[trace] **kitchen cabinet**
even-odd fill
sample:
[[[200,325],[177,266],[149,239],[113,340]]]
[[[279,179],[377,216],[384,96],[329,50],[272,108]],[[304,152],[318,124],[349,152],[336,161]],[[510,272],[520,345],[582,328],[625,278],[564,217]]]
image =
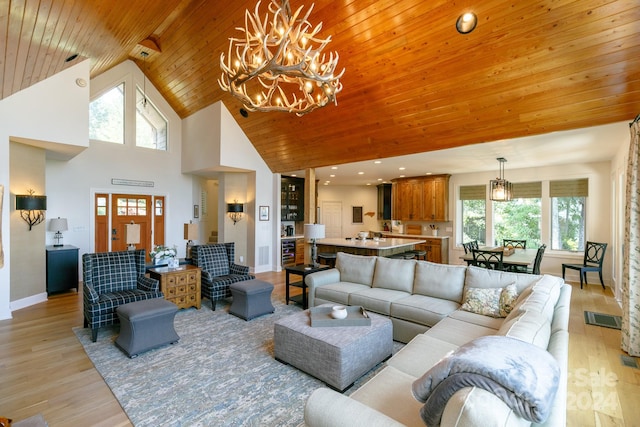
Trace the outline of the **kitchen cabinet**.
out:
[[[281,179],[281,221],[304,221],[304,179],[292,177],[282,176]]]
[[[392,184],[393,202],[393,219],[406,221],[413,220],[422,220],[423,214],[423,185],[421,179],[402,179]]]
[[[71,289],[78,289],[79,284],[78,261],[78,256],[79,248],[69,245],[62,246],[46,246],[46,289],[48,294],[64,291]]]
[[[448,203],[449,175],[436,175],[434,176],[395,179],[392,184],[392,196],[393,202],[392,206],[393,214],[393,219],[407,221],[437,221],[441,222],[448,221]]]
[[[391,220],[392,218],[391,212],[392,200],[391,201],[392,193],[392,184],[381,184],[377,186],[378,190],[378,220]]]
[[[427,236],[425,244],[417,245],[422,247],[418,248],[426,251],[426,260],[435,263],[448,264],[449,262],[448,246],[449,238],[448,237],[434,238],[428,238]]]
[[[298,238],[294,241],[296,242],[295,249],[295,261],[296,265],[304,264],[305,254],[305,248],[304,246],[305,242],[304,238]]]

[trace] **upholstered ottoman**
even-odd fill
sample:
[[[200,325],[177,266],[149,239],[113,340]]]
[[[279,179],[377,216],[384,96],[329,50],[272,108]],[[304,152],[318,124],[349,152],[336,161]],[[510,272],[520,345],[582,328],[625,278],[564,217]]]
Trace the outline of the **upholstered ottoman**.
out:
[[[162,298],[155,298],[146,300],[129,303],[119,306],[117,312],[120,322],[120,334],[114,343],[132,358],[143,352],[163,345],[177,342],[179,338],[174,328],[174,318],[178,309],[175,304]]]
[[[370,312],[371,326],[317,327],[310,327],[309,309],[278,320],[274,325],[274,353],[277,360],[291,365],[321,380],[338,390],[342,391],[352,384],[359,378],[392,354],[393,344],[391,319]]]
[[[255,279],[233,283],[229,286],[232,296],[232,302],[229,312],[234,315],[243,319],[248,320],[266,314],[273,313],[275,309],[271,301],[271,294],[274,288],[273,284],[259,280]]]

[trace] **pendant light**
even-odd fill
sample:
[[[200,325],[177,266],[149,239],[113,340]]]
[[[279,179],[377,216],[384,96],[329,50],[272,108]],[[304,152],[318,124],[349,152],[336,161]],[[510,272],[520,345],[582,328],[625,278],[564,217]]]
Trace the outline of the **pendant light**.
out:
[[[512,200],[512,184],[504,178],[504,164],[507,160],[501,157],[496,159],[499,161],[499,177],[494,180],[490,180],[490,199],[493,201],[508,201]]]

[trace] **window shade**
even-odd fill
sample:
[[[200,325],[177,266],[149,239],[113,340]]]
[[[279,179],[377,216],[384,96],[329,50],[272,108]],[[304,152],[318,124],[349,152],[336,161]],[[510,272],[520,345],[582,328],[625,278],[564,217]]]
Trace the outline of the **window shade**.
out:
[[[550,197],[588,197],[588,178],[583,179],[550,181]]]
[[[476,185],[474,186],[460,186],[460,200],[486,200],[486,185]]]
[[[513,183],[512,193],[513,195],[513,199],[522,198],[542,198],[542,182],[528,182],[526,183]]]

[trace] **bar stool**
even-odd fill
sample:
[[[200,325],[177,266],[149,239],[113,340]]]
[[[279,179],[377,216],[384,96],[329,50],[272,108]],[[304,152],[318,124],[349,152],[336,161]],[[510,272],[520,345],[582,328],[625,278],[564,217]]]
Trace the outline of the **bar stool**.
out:
[[[424,250],[413,250],[409,251],[406,251],[414,254],[416,259],[421,259],[426,261],[426,251]]]
[[[318,255],[317,256],[319,260],[322,260],[322,263],[331,267],[335,267],[335,265],[337,254],[335,253],[318,253]]]

